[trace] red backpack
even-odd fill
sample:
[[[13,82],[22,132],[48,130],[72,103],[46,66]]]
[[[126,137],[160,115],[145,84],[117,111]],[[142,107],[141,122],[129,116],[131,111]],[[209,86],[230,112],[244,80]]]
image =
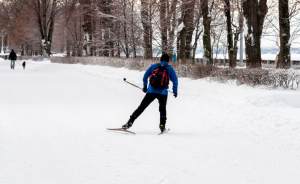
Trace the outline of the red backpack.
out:
[[[168,88],[169,82],[169,76],[167,68],[159,64],[159,66],[155,69],[153,71],[150,76],[150,83],[152,87],[159,89],[163,89]]]

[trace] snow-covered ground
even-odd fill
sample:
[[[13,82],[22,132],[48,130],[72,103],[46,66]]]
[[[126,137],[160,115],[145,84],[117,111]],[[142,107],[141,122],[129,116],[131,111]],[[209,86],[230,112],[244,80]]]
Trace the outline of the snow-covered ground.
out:
[[[143,97],[143,93],[121,81],[124,76],[140,85],[143,72],[111,67],[55,64],[48,62],[27,62],[27,70],[22,70],[19,61],[15,71],[9,70],[9,62],[0,60],[0,184],[145,184],[196,184],[200,183],[211,184],[298,184],[300,180],[300,91],[284,90],[273,90],[243,86],[238,87],[233,84],[225,84],[202,80],[180,79],[179,95],[177,99],[170,95],[168,103],[168,126],[172,129],[169,134],[158,136],[159,115],[157,102],[153,103],[135,123],[131,130],[136,131],[137,135],[126,135],[105,131],[109,127],[117,127],[125,123],[131,113],[137,106]]]

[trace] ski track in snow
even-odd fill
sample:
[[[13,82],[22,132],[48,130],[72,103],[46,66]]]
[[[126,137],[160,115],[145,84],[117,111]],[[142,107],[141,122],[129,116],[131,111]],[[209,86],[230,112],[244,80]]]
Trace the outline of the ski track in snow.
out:
[[[9,70],[9,62],[0,60],[0,113],[0,184],[114,184],[128,183],[137,184],[196,184],[200,183],[211,184],[229,183],[234,184],[298,184],[300,180],[300,91],[254,88],[226,83],[213,82],[205,79],[195,80],[179,78],[179,97],[176,99],[170,94],[167,107],[168,117],[167,124],[172,130],[166,135],[158,136],[159,115],[157,102],[152,103],[135,123],[131,130],[135,131],[138,135],[127,135],[108,132],[105,128],[116,128],[125,123],[134,109],[138,106],[144,94],[139,90],[122,82],[123,77],[142,86],[142,72],[120,68],[97,66],[53,64],[46,62],[27,62],[27,68],[24,72],[19,61],[15,71]]]

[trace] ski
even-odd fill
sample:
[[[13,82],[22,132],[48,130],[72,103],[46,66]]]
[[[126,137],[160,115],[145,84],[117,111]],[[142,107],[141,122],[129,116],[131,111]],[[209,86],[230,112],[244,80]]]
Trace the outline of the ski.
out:
[[[123,133],[121,132],[132,134],[137,134],[135,132],[131,131],[121,128],[107,128],[107,130],[112,131],[120,132]]]
[[[132,131],[127,130],[122,128],[107,128],[107,130],[112,131],[123,133],[126,133],[135,135],[136,133]],[[164,129],[166,130],[157,134],[159,135],[162,135],[168,133],[170,130],[170,128],[166,128],[168,129]]]
[[[163,132],[158,133],[158,135],[162,135],[168,133],[170,130],[170,128],[165,129]]]

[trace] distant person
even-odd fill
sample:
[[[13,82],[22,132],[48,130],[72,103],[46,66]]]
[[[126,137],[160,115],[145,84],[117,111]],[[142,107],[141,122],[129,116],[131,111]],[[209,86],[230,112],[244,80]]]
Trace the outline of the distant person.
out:
[[[11,69],[14,69],[15,65],[15,61],[17,60],[17,56],[13,49],[12,49],[9,55],[9,60],[11,60]]]
[[[26,64],[26,62],[24,60],[22,64],[23,70],[25,70]]]
[[[145,73],[143,79],[143,83],[144,85],[143,90],[146,94],[144,98],[139,106],[133,113],[127,123],[122,126],[123,129],[126,130],[130,128],[134,122],[148,106],[150,104],[157,98],[159,103],[160,121],[160,125],[159,126],[161,133],[164,133],[166,129],[165,127],[167,118],[166,111],[166,107],[168,94],[168,90],[169,80],[171,80],[173,84],[173,94],[176,99],[177,95],[178,81],[176,73],[172,67],[168,63],[170,59],[168,54],[163,54],[160,59],[160,63],[157,63],[150,66]],[[148,86],[148,77],[150,84]]]

